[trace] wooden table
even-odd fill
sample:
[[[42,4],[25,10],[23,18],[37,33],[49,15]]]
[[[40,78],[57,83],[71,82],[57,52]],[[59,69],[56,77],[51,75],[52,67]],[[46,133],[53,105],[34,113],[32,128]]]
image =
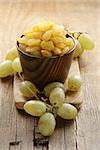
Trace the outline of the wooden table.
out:
[[[16,39],[21,33],[25,28],[31,25],[39,19],[46,18],[52,19],[64,24],[66,28],[69,28],[76,31],[87,31],[94,38],[96,45],[95,49],[90,52],[85,52],[83,56],[78,60],[81,75],[83,79],[84,83],[83,93],[82,98],[84,100],[83,105],[80,111],[76,120],[70,122],[66,121],[65,123],[58,124],[58,127],[53,135],[49,140],[49,144],[46,146],[42,146],[38,148],[34,146],[33,142],[34,136],[34,129],[35,127],[33,118],[19,111],[15,108],[13,92],[13,77],[9,79],[4,80],[0,80],[0,150],[61,150],[100,150],[100,49],[99,51],[100,45],[100,39],[99,41],[100,33],[100,1],[98,0],[65,0],[0,0],[0,61],[4,59],[5,54],[8,49],[15,45]]]

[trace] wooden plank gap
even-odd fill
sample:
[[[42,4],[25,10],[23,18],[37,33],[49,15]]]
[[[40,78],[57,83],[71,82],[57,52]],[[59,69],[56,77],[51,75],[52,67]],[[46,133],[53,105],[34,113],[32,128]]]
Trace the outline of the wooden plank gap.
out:
[[[47,137],[42,136],[39,132],[38,127],[38,118],[34,118],[34,131],[33,132],[34,136],[33,143],[34,141],[34,146],[38,147],[42,146],[46,146],[44,147],[48,148],[49,140],[49,138]]]
[[[21,150],[21,145],[22,141],[13,141],[9,143],[9,150],[16,150],[14,149],[18,150]]]

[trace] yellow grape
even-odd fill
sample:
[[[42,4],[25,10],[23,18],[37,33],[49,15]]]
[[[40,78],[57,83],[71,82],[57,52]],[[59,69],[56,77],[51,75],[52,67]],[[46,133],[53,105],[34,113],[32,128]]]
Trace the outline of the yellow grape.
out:
[[[42,23],[40,23],[39,27],[40,31],[45,32],[53,28],[54,24],[54,22],[52,21],[46,21]]]
[[[17,56],[18,58],[18,52],[15,46],[14,48],[13,48],[7,52],[6,56],[6,60],[14,60]]]
[[[44,41],[44,39],[41,43],[41,48],[46,50],[51,51],[54,49],[54,45],[52,41]]]
[[[43,115],[46,111],[46,104],[44,102],[36,100],[29,100],[31,101],[27,101],[24,105],[24,110],[29,114],[33,116],[38,116],[36,117]]]
[[[3,78],[8,76],[13,73],[12,62],[11,60],[6,60],[1,63],[0,64],[0,78]]]
[[[53,44],[66,43],[66,37],[58,36],[54,36],[52,39],[52,41],[55,43]]]
[[[41,53],[43,57],[51,57],[52,56],[52,52],[45,50],[41,50]]]
[[[42,115],[39,120],[38,124],[39,132],[44,136],[48,136],[52,135],[55,129],[56,123],[54,116],[52,113],[46,113]]]
[[[22,71],[22,67],[20,61],[21,60],[17,57],[13,62],[12,65],[12,69],[13,67],[14,72],[21,73]]]
[[[39,56],[40,57],[41,56],[41,52],[36,50],[33,51],[29,53],[34,56]]]
[[[84,50],[90,50],[94,48],[95,46],[94,42],[90,36],[88,34],[84,33],[80,35],[78,39],[78,41],[79,41],[81,45]]]
[[[28,47],[26,48],[26,52],[35,56],[41,56],[40,47],[39,46],[36,46],[32,47]]]
[[[21,81],[20,90],[20,91],[24,97],[29,97],[29,98],[33,97],[37,94],[37,90],[36,87],[32,82],[28,81],[23,81],[22,83]]]
[[[42,32],[30,32],[32,33],[27,33],[26,36],[28,39],[35,39],[33,38],[37,39],[41,39],[42,35]]]
[[[30,46],[39,46],[41,41],[40,39],[27,39],[26,42],[27,45]]]
[[[81,46],[78,40],[75,40],[76,46],[74,50],[74,56],[72,57],[76,58],[80,56],[81,56],[81,55],[84,51],[84,50]]]
[[[42,39],[46,41],[50,40],[50,39],[52,35],[52,31],[50,30],[48,31],[47,31],[43,34]]]
[[[60,107],[63,103],[65,99],[65,94],[63,89],[59,87],[54,88],[52,91],[51,91],[49,99],[51,104],[52,105],[58,107]]]
[[[77,113],[78,113],[76,108],[72,105],[70,104],[64,103],[63,105],[58,108],[57,112],[58,116],[64,119],[69,119],[67,120],[74,119],[75,119],[77,115]]]
[[[56,47],[62,49],[66,48],[66,44],[64,43],[58,43],[57,42]]]
[[[54,54],[58,55],[62,54],[62,53],[61,49],[60,49],[56,47],[53,49]]]
[[[59,82],[53,82],[48,84],[44,87],[43,92],[47,98],[48,97],[49,97],[51,92],[54,88],[59,87],[63,89],[64,89],[64,84]]]
[[[26,52],[29,52],[40,51],[40,47],[39,46],[36,46],[32,47],[28,47],[26,48]]]
[[[78,91],[80,88],[82,84],[82,80],[80,76],[76,75],[72,76],[68,79],[68,89],[71,91]]]

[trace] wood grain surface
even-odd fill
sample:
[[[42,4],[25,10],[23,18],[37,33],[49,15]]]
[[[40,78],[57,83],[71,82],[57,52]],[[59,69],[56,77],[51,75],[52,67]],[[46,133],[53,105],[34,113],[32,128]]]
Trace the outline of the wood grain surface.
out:
[[[47,19],[52,19],[59,23],[59,22],[64,24],[66,28],[78,31],[87,31],[93,38],[95,40],[96,46],[94,50],[90,52],[85,52],[78,62],[80,71],[84,84],[82,91],[83,91],[82,98],[84,102],[77,118],[75,121],[68,122],[68,121],[58,123],[58,127],[53,135],[50,137],[49,142],[46,146],[35,147],[33,143],[34,136],[35,122],[33,118],[28,115],[26,115],[22,112],[17,111],[14,103],[13,86],[13,77],[9,79],[4,80],[0,80],[0,150],[100,150],[100,49],[100,43],[99,39],[100,35],[100,1],[98,0],[65,0],[22,0],[0,0],[0,60],[1,62],[4,58],[6,51],[14,46],[16,42],[16,39],[26,27],[30,26],[38,20]]]

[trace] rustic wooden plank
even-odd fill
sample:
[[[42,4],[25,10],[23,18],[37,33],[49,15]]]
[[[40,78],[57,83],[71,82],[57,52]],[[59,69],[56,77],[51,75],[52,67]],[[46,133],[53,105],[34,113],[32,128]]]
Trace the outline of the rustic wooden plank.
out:
[[[6,80],[1,81],[0,79],[0,150],[18,149],[25,150],[30,150],[34,149],[33,144],[33,134],[34,124],[33,118],[28,116],[28,118],[25,114],[21,113],[18,112],[15,107],[15,103],[13,95],[12,80],[12,79],[4,81]],[[2,41],[0,40],[0,49],[4,49],[2,50],[2,55],[0,55],[0,59],[4,59],[4,56],[6,51],[5,49],[10,48],[13,46],[16,40],[16,36],[18,33],[17,29],[19,28],[19,23],[15,21],[16,15],[18,14],[19,10],[20,9],[16,9],[16,10],[17,11],[13,11],[13,15],[11,16],[13,8],[15,9],[15,5],[12,6],[12,3],[10,3],[6,5],[5,4],[3,5],[0,4],[0,14],[5,14],[3,20],[1,19],[2,17],[0,16],[0,23],[1,21],[0,28],[0,37],[2,40]],[[6,13],[3,12],[6,11]]]
[[[11,141],[15,141],[15,136],[16,132],[15,128],[16,124],[16,111],[14,107],[13,95],[12,88],[12,78],[10,79],[9,77],[8,79],[2,80],[0,80],[0,86],[3,88],[0,88],[0,150],[4,150],[2,149],[8,150],[9,148],[9,142]]]
[[[59,127],[59,132],[56,130],[54,134],[50,139],[49,148],[53,150],[57,148],[59,149],[76,150],[82,150],[87,149],[96,150],[100,149],[100,141],[99,143],[100,135],[100,107],[99,109],[100,102],[99,100],[100,96],[99,92],[100,86],[99,87],[100,77],[100,73],[99,69],[100,63],[99,55],[100,57],[99,48],[100,47],[99,40],[99,33],[100,35],[99,26],[99,16],[100,0],[90,0],[86,2],[86,0],[81,1],[81,0],[76,1],[72,0],[64,0],[60,1],[60,0],[56,1],[52,0],[49,1],[45,0],[46,1],[40,0],[36,1],[30,0],[32,1],[25,0],[21,1],[21,0],[16,1],[10,0],[1,0],[0,3],[0,49],[3,49],[1,56],[0,54],[0,59],[3,59],[6,51],[5,49],[7,49],[13,46],[16,40],[16,37],[28,26],[32,24],[36,20],[40,18],[48,18],[54,19],[58,22],[60,22],[69,27],[78,31],[86,31],[91,33],[96,41],[97,47],[95,52],[91,53],[86,53],[81,60],[81,72],[85,87],[83,89],[84,94],[82,98],[84,99],[83,107],[82,108],[75,123],[71,122],[66,122],[66,127],[61,129],[61,131]],[[32,118],[16,111],[14,104],[14,101],[12,89],[12,80],[5,82],[0,82],[0,115],[1,113],[0,120],[0,150],[8,150],[9,146],[9,143],[13,143],[15,141],[22,141],[21,146],[10,146],[11,149],[19,149],[24,150],[23,149],[27,150],[38,149],[33,147],[33,131],[34,127],[33,124],[34,122]],[[35,16],[38,18],[34,20]]]
[[[18,109],[23,109],[23,107],[25,103],[27,100],[25,97],[24,98],[20,91],[20,83],[22,82],[19,76],[18,75],[14,75],[14,85],[13,90],[14,88],[13,93],[14,91],[15,104]]]
[[[100,74],[99,70],[100,58],[99,60],[100,53],[98,50],[98,48],[96,48],[95,51],[88,55],[86,54],[84,54],[84,58],[82,57],[81,61],[80,59],[81,74],[83,79],[85,83],[84,83],[85,85],[83,99],[84,97],[84,104],[82,108],[78,118],[77,121],[77,141],[78,149],[84,149],[82,150],[89,149],[93,150],[97,149],[100,149],[100,141],[99,143],[100,135],[100,99],[99,101],[100,95],[100,91],[99,93],[100,85]],[[94,32],[94,37],[97,38],[97,34],[96,36]],[[98,44],[99,46],[99,43]]]

